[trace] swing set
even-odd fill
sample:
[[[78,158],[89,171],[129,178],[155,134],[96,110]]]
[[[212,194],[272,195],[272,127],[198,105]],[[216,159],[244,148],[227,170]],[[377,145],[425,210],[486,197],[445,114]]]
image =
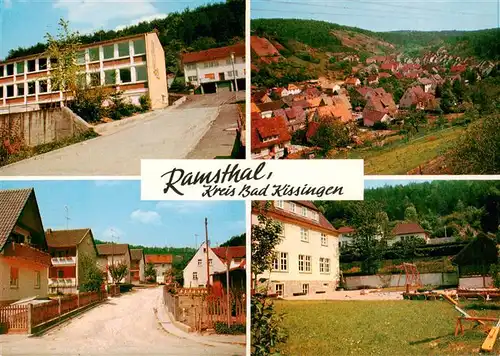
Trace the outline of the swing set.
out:
[[[401,278],[404,271],[405,275],[405,289],[406,293],[409,293],[411,288],[417,289],[422,287],[422,283],[421,281],[420,274],[416,265],[409,263],[404,263],[395,267],[401,270],[398,280],[398,287],[402,286],[401,285]]]

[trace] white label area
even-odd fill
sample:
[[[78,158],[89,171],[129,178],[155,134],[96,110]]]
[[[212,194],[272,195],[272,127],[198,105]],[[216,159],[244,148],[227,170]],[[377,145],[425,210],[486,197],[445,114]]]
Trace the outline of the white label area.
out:
[[[141,160],[141,200],[293,200],[363,200],[364,194],[364,179],[363,160],[351,159],[347,160],[161,160]]]

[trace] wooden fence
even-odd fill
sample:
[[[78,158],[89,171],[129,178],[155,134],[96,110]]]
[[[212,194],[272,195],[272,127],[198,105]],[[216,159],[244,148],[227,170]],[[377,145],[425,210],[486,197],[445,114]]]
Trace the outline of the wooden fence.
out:
[[[164,303],[169,311],[177,321],[184,323],[191,327],[195,331],[200,331],[214,328],[216,323],[242,324],[246,324],[246,297],[244,293],[233,293],[218,295],[211,294],[206,288],[189,288],[169,289],[165,286],[163,295],[164,299]]]
[[[52,300],[48,302],[39,304],[15,305],[0,308],[0,324],[4,327],[4,332],[13,333],[31,333],[32,329],[54,319],[62,317],[72,311],[100,301],[107,297],[104,293],[88,292]]]

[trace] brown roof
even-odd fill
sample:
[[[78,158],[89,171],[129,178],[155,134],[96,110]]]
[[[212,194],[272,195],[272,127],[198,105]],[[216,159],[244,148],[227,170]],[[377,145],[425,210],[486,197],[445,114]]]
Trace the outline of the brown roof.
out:
[[[403,235],[417,233],[425,233],[425,230],[417,223],[399,223],[393,230],[393,234],[396,235]]]
[[[163,254],[165,255],[157,254],[147,254],[149,255],[145,255],[145,257],[146,263],[161,264],[171,264],[174,257],[170,254]]]
[[[1,209],[0,214],[0,250],[2,250],[9,236],[16,224],[31,194],[35,194],[33,188],[27,189],[5,190],[0,191],[0,205]]]
[[[143,250],[141,249],[130,249],[131,259],[133,261],[138,261],[142,259],[143,257]]]
[[[237,56],[245,56],[245,44],[243,43],[233,45],[224,47],[214,48],[202,51],[196,52],[187,53],[182,56],[182,62],[185,64],[190,63],[201,62],[219,59],[228,58],[232,52]]]
[[[98,254],[101,255],[126,255],[129,250],[129,245],[127,244],[119,244],[109,243],[107,244],[99,244],[95,246],[97,246]]]
[[[351,233],[355,231],[356,230],[351,227],[347,226],[343,227],[338,228],[338,232],[342,234]]]
[[[387,113],[383,111],[369,110],[371,109],[365,108],[363,112],[363,121],[365,126],[372,126],[376,123],[381,121]]]
[[[69,247],[78,245],[82,240],[91,230],[88,228],[84,229],[62,230],[55,230],[47,229],[45,234],[48,246],[51,247]]]
[[[229,247],[222,247],[212,248],[212,250],[222,261],[226,261],[226,252],[227,250],[227,254],[228,260],[232,260],[234,258],[244,258],[246,255],[246,247],[244,246],[233,246]]]
[[[251,135],[252,133],[251,145],[252,151],[266,147],[270,147],[274,145],[286,142],[291,140],[291,136],[288,130],[286,119],[280,116],[276,117],[259,119],[252,120],[251,127]],[[263,140],[275,137],[275,139],[265,142]]]
[[[279,100],[267,103],[257,104],[257,106],[261,112],[270,111],[274,111],[283,108],[283,107],[285,104],[282,100]]]
[[[315,226],[322,229],[327,230],[331,232],[338,232],[331,224],[323,215],[314,204],[313,202],[309,201],[292,201],[299,205],[304,206],[319,213],[319,221],[314,220],[303,216],[299,214],[291,212],[285,209],[275,208],[273,204],[268,211],[273,215],[285,217],[311,226]],[[253,208],[253,213],[258,212],[258,209]]]

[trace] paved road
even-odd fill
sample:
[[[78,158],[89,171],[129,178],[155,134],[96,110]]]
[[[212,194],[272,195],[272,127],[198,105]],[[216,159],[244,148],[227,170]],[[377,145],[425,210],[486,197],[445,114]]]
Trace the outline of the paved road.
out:
[[[232,103],[235,99],[234,93],[221,93],[212,95],[198,96],[190,96],[186,102],[178,107],[173,107],[151,113],[144,119],[133,119],[115,127],[103,136],[41,155],[4,167],[0,168],[0,176],[12,176],[16,175],[33,176],[65,175],[76,176],[98,176],[140,175],[140,159],[179,159],[186,158],[210,128],[212,123],[218,117],[220,105]],[[241,97],[245,94],[241,92],[237,95]]]
[[[156,298],[160,297],[160,289],[154,289],[140,290],[120,297],[111,299],[106,303],[88,311],[80,316],[40,337],[28,337],[24,335],[0,335],[0,355],[41,355],[80,355],[84,356],[123,355],[173,355],[177,356],[192,355],[228,356],[245,354],[244,347],[236,345],[208,346],[191,340],[179,338],[168,333],[158,324],[153,308],[156,304]]]

